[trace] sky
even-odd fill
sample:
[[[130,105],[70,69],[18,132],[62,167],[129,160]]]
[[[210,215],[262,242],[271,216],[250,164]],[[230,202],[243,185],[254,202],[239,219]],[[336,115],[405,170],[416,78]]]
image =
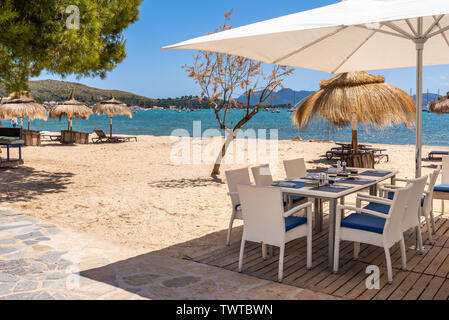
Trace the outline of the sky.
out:
[[[339,2],[339,0],[228,0],[224,1],[214,0],[144,0],[141,6],[139,21],[128,28],[124,33],[127,43],[127,58],[115,69],[107,74],[107,79],[68,77],[64,79],[44,72],[38,77],[31,80],[53,79],[78,82],[97,88],[122,90],[153,98],[179,97],[186,95],[199,95],[200,91],[192,79],[188,78],[182,66],[193,62],[194,51],[176,50],[162,51],[161,47],[200,36],[212,31],[224,21],[223,14],[233,9],[232,25],[236,27]],[[333,76],[326,73],[296,68],[294,74],[284,81],[284,87],[296,90],[318,90],[320,81]],[[424,68],[424,91],[443,94],[449,91],[449,66],[436,66]],[[401,69],[373,71],[386,77],[388,83],[395,85],[408,92],[415,93],[416,81],[416,68],[403,68]]]

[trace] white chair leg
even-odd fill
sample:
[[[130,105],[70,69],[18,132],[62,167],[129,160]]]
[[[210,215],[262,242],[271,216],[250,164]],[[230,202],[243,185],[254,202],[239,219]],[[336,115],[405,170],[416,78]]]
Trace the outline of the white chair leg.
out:
[[[429,219],[426,214],[425,216],[426,226],[427,227],[428,239],[431,244],[433,244],[432,227],[430,223]]]
[[[240,254],[239,261],[239,267],[238,271],[241,272],[242,272],[243,264],[243,259],[245,247],[245,242],[247,241],[243,240],[241,242]]]
[[[430,213],[430,217],[432,228],[432,233],[434,234],[436,232],[435,221],[433,212],[433,208]]]
[[[279,282],[282,282],[283,276],[283,272],[284,258],[285,248],[285,244],[282,244],[280,247],[279,265],[278,278]]]
[[[400,242],[401,254],[402,265],[402,269],[403,271],[407,271],[407,263],[406,250],[405,241],[403,237]]]
[[[233,224],[235,217],[235,213],[233,213],[230,220],[227,236],[227,243],[226,241],[227,246],[229,246],[231,241],[231,234],[233,226]]]
[[[356,242],[354,242],[354,260],[358,260],[360,251],[360,243]]]
[[[313,238],[312,222],[310,221],[308,221],[307,226],[308,230],[307,237],[307,269],[310,270],[312,269],[312,236]],[[309,207],[307,210],[311,210]]]
[[[417,248],[422,255],[424,252],[423,240],[422,238],[421,229],[420,227],[416,227],[417,236],[418,240],[418,248]]]
[[[386,259],[387,267],[388,281],[391,285],[393,281],[392,270],[391,258],[389,248],[385,247],[384,247]]]
[[[262,256],[265,261],[267,258],[267,245],[263,243],[262,244]]]

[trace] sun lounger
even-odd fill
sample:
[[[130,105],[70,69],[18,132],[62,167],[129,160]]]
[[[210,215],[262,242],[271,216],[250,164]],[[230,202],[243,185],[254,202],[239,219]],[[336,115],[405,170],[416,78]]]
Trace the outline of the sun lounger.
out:
[[[61,135],[52,135],[49,134],[45,135],[41,135],[41,139],[45,141],[50,141],[54,142],[57,141],[61,141]]]
[[[128,142],[134,140],[137,142],[137,137],[123,137],[115,136],[111,137],[106,135],[103,130],[94,130],[98,137],[96,138],[92,138],[92,142],[95,143],[117,143]]]
[[[431,151],[428,156],[428,159],[431,160],[435,160],[437,157],[434,156],[441,156],[437,158],[441,158],[442,156],[449,155],[449,152],[447,151]]]

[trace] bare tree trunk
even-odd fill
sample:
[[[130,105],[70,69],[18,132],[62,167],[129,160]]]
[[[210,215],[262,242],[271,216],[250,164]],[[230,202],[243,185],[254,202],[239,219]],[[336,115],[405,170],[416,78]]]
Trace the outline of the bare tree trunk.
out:
[[[244,118],[239,121],[237,125],[233,129],[228,131],[229,134],[224,144],[223,145],[221,150],[214,165],[213,171],[212,172],[210,176],[215,177],[220,174],[220,169],[222,160],[225,156],[227,151],[230,144],[234,139],[237,133],[243,125],[250,121],[253,116],[257,114],[259,110],[258,106],[254,108],[252,112],[247,114]]]
[[[235,137],[235,133],[236,133],[238,129],[234,129],[229,131],[229,134],[225,141],[219,154],[215,162],[212,173],[211,174],[212,177],[215,177],[220,174],[220,169],[222,160],[225,156],[229,146],[233,141]]]

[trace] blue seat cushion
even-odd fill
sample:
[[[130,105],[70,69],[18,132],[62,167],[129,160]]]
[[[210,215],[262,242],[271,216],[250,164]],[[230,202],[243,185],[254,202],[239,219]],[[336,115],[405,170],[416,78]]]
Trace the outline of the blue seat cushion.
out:
[[[302,201],[306,199],[305,197],[297,196],[293,196],[292,198],[292,202],[295,203]]]
[[[363,208],[365,209],[378,212],[381,213],[388,214],[390,210],[390,206],[389,205],[374,203],[372,202]]]
[[[434,187],[434,191],[441,192],[449,192],[449,184],[441,184],[439,185],[438,185]]]
[[[290,216],[285,218],[285,222],[286,232],[287,232],[299,226],[303,225],[307,223],[307,218],[302,217]]]
[[[353,213],[341,221],[341,225],[342,227],[366,231],[375,233],[382,234],[385,226],[386,219],[381,218],[366,214]]]

